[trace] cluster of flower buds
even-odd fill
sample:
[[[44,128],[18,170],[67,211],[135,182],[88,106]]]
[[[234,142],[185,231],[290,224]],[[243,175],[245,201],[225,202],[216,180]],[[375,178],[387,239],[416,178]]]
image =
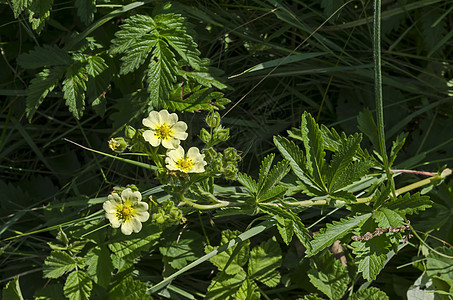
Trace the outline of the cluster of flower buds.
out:
[[[184,217],[182,212],[179,208],[175,206],[174,202],[172,200],[168,199],[160,203],[154,200],[150,196],[151,206],[151,218],[152,222],[158,225],[163,226],[168,226],[182,224],[186,222],[186,218]]]

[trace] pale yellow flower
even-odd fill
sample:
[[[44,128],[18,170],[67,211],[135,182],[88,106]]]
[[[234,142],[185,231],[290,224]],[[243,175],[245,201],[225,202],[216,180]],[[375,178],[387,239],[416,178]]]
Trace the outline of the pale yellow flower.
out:
[[[109,195],[107,201],[103,203],[103,208],[106,212],[106,218],[108,218],[113,228],[118,228],[121,226],[122,234],[129,235],[133,232],[139,232],[142,227],[142,222],[149,220],[148,204],[144,202],[141,202],[142,197],[139,191],[132,192],[131,188],[127,188],[121,193],[121,197],[115,192]]]
[[[180,145],[177,149],[171,150],[167,152],[167,156],[165,160],[166,166],[169,170],[176,171],[180,171],[186,173],[201,173],[205,171],[204,166],[207,164],[204,160],[205,155],[200,153],[198,148],[192,147],[188,150],[186,155],[183,148]]]
[[[149,128],[151,130],[144,130],[143,135],[144,139],[148,142],[154,147],[156,147],[162,144],[162,146],[168,149],[176,149],[179,145],[181,140],[185,140],[188,135],[185,131],[187,130],[187,124],[182,121],[178,121],[178,117],[177,114],[173,113],[170,114],[167,110],[161,110],[160,112],[154,111],[150,112],[149,116],[142,121],[143,125]]]

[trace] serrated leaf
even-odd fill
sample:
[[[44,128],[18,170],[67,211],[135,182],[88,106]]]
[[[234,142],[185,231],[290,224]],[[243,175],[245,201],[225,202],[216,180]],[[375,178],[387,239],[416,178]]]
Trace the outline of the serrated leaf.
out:
[[[326,176],[326,183],[327,187],[330,192],[334,192],[333,186],[339,186],[336,183],[340,177],[344,176],[346,171],[351,163],[356,152],[359,147],[361,140],[361,136],[357,134],[350,136],[346,139],[341,139],[341,144],[338,149],[334,154],[331,160],[327,169]]]
[[[376,208],[380,207],[388,198],[390,194],[390,184],[386,184],[386,185],[381,188],[381,189],[376,191],[376,192],[373,196],[372,200],[374,203],[373,207]]]
[[[30,6],[33,1],[34,0],[12,0],[11,2],[14,14],[14,17],[17,19],[20,13]]]
[[[310,269],[308,272],[308,277],[310,278],[310,282],[320,291],[326,295],[330,299],[341,299],[348,287],[350,280],[347,269],[342,265],[340,261],[334,258],[330,252],[326,251],[322,255],[314,257],[310,259]]]
[[[376,149],[379,149],[379,144],[378,140],[376,123],[375,122],[372,113],[367,109],[363,110],[365,111],[360,112],[357,118],[358,126],[359,130],[365,134],[369,139]]]
[[[19,282],[19,278],[17,275],[13,280],[8,282],[4,288],[2,290],[2,299],[9,300],[24,300],[21,290]]]
[[[21,54],[18,58],[18,64],[22,67],[28,69],[57,66],[65,66],[69,65],[73,62],[71,57],[65,50],[61,49],[54,45],[45,45],[41,47],[37,46],[31,51],[25,54]]]
[[[198,83],[202,85],[210,88],[215,87],[222,90],[226,88],[228,86],[217,80],[208,72],[185,72],[185,74],[188,78],[192,79]]]
[[[223,300],[236,300],[236,294],[239,290],[246,279],[246,273],[241,269],[235,273],[230,275],[223,272],[218,273],[213,279],[208,289],[206,294],[205,299],[210,300],[214,300],[218,299]]]
[[[260,298],[260,294],[259,289],[255,282],[251,280],[247,279],[246,279],[241,286],[235,295],[235,299],[238,300],[259,300]]]
[[[311,242],[310,244],[311,237],[304,225],[300,220],[300,219],[296,214],[291,211],[282,209],[282,208],[273,205],[259,204],[258,206],[262,212],[269,214],[269,215],[277,217],[278,222],[280,219],[279,218],[287,219],[292,221],[293,231],[296,235],[302,244],[309,250],[311,249]],[[282,223],[281,225],[283,226],[286,224]]]
[[[261,188],[263,184],[263,183],[267,176],[272,166],[272,163],[275,156],[273,153],[266,156],[261,163],[259,174],[258,186]]]
[[[256,195],[258,187],[256,181],[251,178],[251,177],[244,173],[238,173],[237,176],[237,180],[245,187],[250,191],[252,195]]]
[[[90,296],[93,284],[89,277],[82,271],[73,271],[68,277],[65,283],[64,288],[64,295],[70,299],[68,300],[86,300],[90,299]]]
[[[399,135],[398,135],[395,141],[393,141],[392,146],[390,153],[389,160],[389,166],[390,168],[393,164],[396,158],[398,153],[404,145],[405,143],[406,138],[408,134],[407,133],[403,133]]]
[[[67,253],[60,251],[52,251],[50,256],[45,259],[43,268],[44,278],[57,278],[61,276],[65,273],[71,271],[77,267],[77,261]]]
[[[90,249],[91,250],[87,253],[85,262],[88,267],[86,271],[88,276],[97,284],[107,289],[109,284],[112,276],[113,266],[110,256],[110,253],[107,247],[103,245]]]
[[[85,67],[86,71],[90,76],[95,77],[99,75],[103,72],[108,68],[108,66],[103,58],[99,56],[91,56],[87,58]]]
[[[354,248],[353,253],[356,254],[356,262],[358,266],[358,271],[362,273],[363,278],[369,281],[374,280],[384,266],[384,262],[385,262],[387,258],[387,254],[391,245],[389,239],[384,235],[380,235],[366,241],[358,241],[351,243]]]
[[[327,128],[325,125],[321,124],[321,134],[324,145],[324,148],[333,152],[334,152],[338,151],[341,146],[341,141],[344,140],[344,136],[340,136],[334,128]],[[300,139],[302,140],[301,136]]]
[[[148,90],[154,107],[156,108],[161,106],[161,102],[167,100],[169,93],[172,88],[174,82],[176,82],[176,76],[177,72],[176,67],[177,64],[174,55],[170,50],[164,41],[157,42],[150,62],[148,67],[149,67],[147,75]]]
[[[151,296],[147,294],[147,285],[139,280],[135,280],[130,276],[129,276],[119,281],[119,283],[111,289],[109,293],[108,300],[152,300]]]
[[[27,92],[26,111],[27,117],[30,121],[40,105],[49,93],[54,89],[64,72],[64,68],[55,68],[51,70],[45,69],[36,75],[36,77],[32,80]]]
[[[406,193],[404,196],[400,196],[393,200],[386,202],[383,206],[391,210],[393,210],[403,215],[407,214],[411,215],[420,211],[424,211],[426,209],[431,207],[433,202],[429,198],[428,196],[422,196],[418,193],[414,194]]]
[[[281,259],[282,261],[281,251],[280,247],[275,238],[268,240],[253,248],[250,253],[250,257],[248,267],[248,272],[249,278],[259,281],[269,287],[275,287],[279,283],[280,279],[280,274],[277,269],[281,266]]]
[[[280,198],[285,194],[288,189],[288,187],[282,186],[275,186],[267,190],[267,192],[266,192],[258,199],[260,203],[261,202],[265,202],[272,201],[276,199]]]
[[[348,300],[389,300],[389,298],[386,294],[386,293],[382,291],[375,287],[370,287],[365,289],[356,292],[349,297]]]
[[[395,228],[404,224],[404,219],[397,213],[387,208],[383,207],[374,212],[372,216],[374,220],[375,220],[379,227],[383,228],[387,228],[390,227]]]
[[[301,135],[304,143],[306,158],[306,167],[309,172],[313,177],[315,182],[325,191],[326,189],[323,178],[324,167],[325,161],[324,157],[325,155],[323,144],[322,135],[318,125],[312,116],[309,113],[305,112],[302,116],[301,131]]]
[[[164,107],[174,110],[192,112],[199,110],[205,110],[212,109],[212,106],[218,107],[220,109],[224,109],[224,105],[230,102],[228,99],[224,98],[224,94],[220,92],[214,92],[208,88],[202,88],[201,86],[197,86],[192,89],[188,91],[186,86],[182,86],[171,93],[170,97]],[[182,98],[183,94],[185,94],[186,98]],[[189,96],[186,96],[188,92]]]
[[[94,15],[96,11],[96,0],[75,0],[74,4],[77,9],[77,14],[85,25],[89,25],[94,19]]]
[[[280,235],[287,246],[291,242],[294,232],[293,228],[293,224],[294,222],[292,220],[277,216],[277,228],[280,234]]]
[[[166,237],[166,242],[163,243],[162,247],[159,247],[159,251],[164,257],[168,259],[168,263],[175,269],[180,269],[186,266],[190,262],[195,260],[203,255],[203,243],[200,243],[200,240],[202,240],[202,236],[196,232],[192,231],[185,231],[181,234],[178,233],[172,236]]]
[[[296,176],[303,182],[310,191],[314,193],[325,194],[321,186],[319,186],[317,182],[315,182],[305,165],[304,155],[300,148],[292,142],[283,137],[275,136],[274,139],[274,143],[284,158],[289,161],[291,167]]]
[[[247,263],[249,256],[249,249],[250,241],[248,240],[243,242],[243,244],[233,246],[225,251],[220,253],[209,259],[219,270],[227,274],[235,274],[241,271],[243,266]],[[237,231],[226,230],[222,231],[222,236],[220,245],[226,244],[231,240],[235,238],[241,233]],[[207,246],[205,248],[205,252],[208,253],[218,248],[219,247]],[[235,251],[237,247],[240,247],[239,251]]]
[[[359,215],[339,220],[341,221],[335,221],[331,224],[326,224],[326,228],[321,229],[321,233],[315,235],[311,243],[312,249],[308,253],[309,256],[312,256],[318,253],[322,250],[332,245],[335,241],[340,239],[349,233],[358,226],[364,223],[367,219],[371,217],[370,213],[367,214]]]
[[[258,200],[262,202],[267,198],[272,198],[270,197],[264,197],[264,193],[265,194],[269,193],[270,189],[280,182],[281,179],[288,173],[290,169],[286,160],[283,160],[275,165],[269,173],[264,175],[259,181],[258,186],[259,184],[259,189],[257,195]]]
[[[336,180],[333,185],[331,189],[335,191],[355,182],[359,180],[368,173],[368,169],[369,170],[373,163],[371,160],[360,160],[349,164]]]
[[[63,291],[63,284],[57,283],[51,283],[47,285],[35,292],[34,296],[34,300],[47,300],[60,299],[64,299],[65,297]]]
[[[77,64],[75,64],[67,69],[63,83],[63,87],[64,97],[66,101],[66,105],[69,107],[69,111],[79,120],[82,116],[85,105],[85,101],[86,82],[88,79],[85,69]]]

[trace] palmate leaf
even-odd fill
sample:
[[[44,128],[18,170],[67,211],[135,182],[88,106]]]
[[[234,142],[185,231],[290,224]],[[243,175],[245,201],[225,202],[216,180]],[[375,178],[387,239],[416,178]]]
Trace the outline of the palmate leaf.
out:
[[[262,196],[258,199],[260,203],[261,202],[268,202],[277,199],[281,197],[285,194],[288,189],[288,187],[282,186],[273,186],[273,187],[266,190]]]
[[[338,149],[333,156],[332,160],[331,160],[327,169],[326,176],[326,183],[327,187],[330,192],[334,192],[333,187],[339,185],[335,183],[341,180],[340,177],[346,176],[345,172],[348,168],[348,166],[352,163],[354,155],[359,147],[361,141],[361,137],[358,133],[354,135],[350,136],[346,139],[341,139],[341,143]],[[348,175],[354,178],[354,176]]]
[[[258,184],[259,188],[257,194],[257,201],[266,201],[261,198],[269,198],[272,196],[264,197],[264,195],[268,193],[270,189],[280,182],[280,181],[289,171],[288,163],[285,159],[275,165],[269,173],[263,174],[263,177],[260,171],[260,176]]]
[[[392,146],[390,153],[389,160],[389,166],[390,168],[393,164],[396,158],[398,153],[404,145],[406,138],[408,134],[407,133],[403,133],[399,135],[398,135],[395,141],[393,141]]]
[[[259,288],[255,282],[254,281],[247,278],[243,283],[235,295],[235,300],[258,300],[260,299],[260,295]]]
[[[300,218],[293,212],[289,210],[285,210],[278,206],[271,205],[265,204],[257,204],[261,211],[269,215],[276,217],[278,224],[276,225],[280,226],[279,232],[283,232],[282,238],[286,241],[291,241],[292,236],[288,236],[292,232],[296,235],[300,242],[310,251],[312,247],[310,241],[311,237],[308,231],[300,220]],[[291,229],[285,228],[285,227],[290,225]],[[292,222],[287,222],[286,220],[290,220]]]
[[[373,219],[375,220],[379,227],[383,228],[387,228],[390,227],[395,228],[404,224],[404,219],[396,212],[387,208],[383,207],[381,207],[373,213]]]
[[[31,24],[33,29],[37,31],[39,33],[43,28],[45,24],[45,22],[50,16],[50,10],[52,6],[53,2],[53,0],[42,0],[36,1],[36,0],[32,2],[32,4],[28,7],[29,21]]]
[[[375,287],[370,287],[356,292],[349,297],[348,300],[389,300],[389,297],[382,291]]]
[[[185,72],[184,75],[198,83],[202,85],[210,88],[215,87],[219,89],[225,89],[227,86],[214,78],[209,72],[205,72],[201,71],[199,72]]]
[[[237,180],[245,187],[250,191],[251,195],[255,196],[258,190],[258,186],[255,180],[254,180],[248,175],[244,173],[238,173],[237,176]]]
[[[348,287],[350,280],[347,268],[343,266],[341,262],[333,257],[330,252],[326,251],[322,255],[314,257],[310,259],[310,269],[308,272],[308,277],[310,278],[310,282],[330,299],[341,299]]]
[[[411,215],[420,211],[424,211],[426,209],[431,207],[433,202],[429,198],[428,196],[422,196],[418,193],[414,194],[407,193],[403,196],[400,196],[393,200],[387,202],[382,206],[396,212],[402,215],[406,215],[407,214]]]
[[[359,160],[355,162],[348,164],[346,168],[336,179],[331,188],[334,191],[338,190],[361,179],[362,177],[366,175],[368,171],[373,164],[373,160],[369,160]]]
[[[30,6],[33,1],[34,0],[12,0],[11,2],[14,14],[14,17],[17,19],[20,13],[24,11],[26,8]]]
[[[280,279],[280,274],[277,269],[281,266],[281,262],[282,258],[281,251],[280,247],[275,238],[268,240],[253,248],[250,253],[250,257],[248,265],[248,272],[249,278],[259,281],[269,287],[275,287],[279,283]]]
[[[301,149],[291,141],[290,141],[283,137],[275,136],[274,139],[274,143],[284,158],[289,161],[289,163],[295,175],[309,188],[311,192],[320,195],[326,195],[322,188],[321,183],[315,181],[312,177],[309,171],[305,165],[304,155]]]
[[[358,271],[362,273],[363,278],[369,281],[374,280],[384,266],[391,244],[387,236],[385,235],[381,235],[373,238],[367,241],[358,241],[351,243],[354,248],[353,252],[356,256],[356,262],[358,265]]]
[[[247,275],[242,268],[234,274],[227,274],[224,272],[219,272],[212,280],[210,285],[207,290],[207,295],[206,293],[205,299],[212,300],[218,299],[223,300],[237,300],[236,294],[239,290],[246,279]]]
[[[323,141],[321,131],[318,125],[312,116],[309,113],[305,112],[302,116],[301,129],[301,134],[304,144],[306,152],[306,167],[309,172],[313,177],[316,182],[321,186],[323,190],[326,190],[325,183],[324,185],[323,175],[325,160],[324,158],[325,154],[323,146]]]
[[[194,88],[188,92],[186,87],[181,87],[175,90],[171,93],[170,98],[164,105],[164,107],[174,110],[192,112],[199,110],[205,110],[209,109],[213,107],[217,107],[222,110],[226,104],[231,101],[224,97],[224,93],[212,91],[210,88],[203,88],[199,85]],[[183,95],[183,93],[189,93],[188,97],[187,94]]]
[[[31,83],[29,87],[27,92],[26,107],[26,111],[27,117],[30,121],[38,108],[41,104],[47,95],[53,90],[64,73],[65,69],[61,67],[50,69],[45,69],[41,72],[37,74],[35,78],[31,80]]]
[[[83,271],[73,271],[68,277],[65,283],[64,288],[64,295],[70,299],[68,300],[89,300],[91,292],[93,285],[92,281],[89,278]]]
[[[181,235],[178,231],[172,236],[168,236],[159,249],[160,253],[165,257],[172,268],[176,269],[180,269],[187,265],[189,261],[190,262],[195,260],[203,255],[203,244],[199,242],[203,237],[195,231],[184,231]]]
[[[272,166],[272,163],[274,159],[275,155],[273,153],[266,156],[261,163],[259,174],[258,186],[260,187],[259,190],[262,187],[263,183],[267,176]]]
[[[85,263],[88,266],[86,271],[88,276],[97,284],[107,289],[110,282],[112,276],[113,266],[108,248],[104,244],[91,249],[87,254]]]
[[[368,219],[372,216],[369,212],[366,214],[358,215],[347,218],[339,221],[335,221],[331,224],[327,224],[325,229],[321,229],[321,233],[315,235],[311,243],[312,249],[308,253],[309,256],[312,256],[318,253],[322,250],[330,246],[337,240],[341,239],[357,227],[364,223]]]
[[[66,66],[72,64],[73,61],[71,57],[65,50],[61,49],[56,46],[44,45],[43,47],[37,46],[31,51],[25,54],[20,55],[17,61],[20,66],[27,69],[31,69],[44,67],[46,68],[54,66]]]
[[[130,300],[152,300],[153,298],[147,294],[147,285],[139,280],[135,280],[129,275],[128,277],[120,279],[118,284],[111,288],[108,299],[111,300],[121,300],[125,299]]]
[[[77,261],[67,253],[60,251],[52,251],[50,256],[45,259],[43,268],[44,278],[57,278],[61,276],[65,273],[71,271],[77,267]]]

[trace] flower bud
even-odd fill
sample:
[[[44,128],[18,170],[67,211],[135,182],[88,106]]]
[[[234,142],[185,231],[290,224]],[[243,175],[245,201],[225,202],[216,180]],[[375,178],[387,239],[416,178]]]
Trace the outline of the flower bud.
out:
[[[216,158],[218,154],[217,153],[211,146],[210,148],[204,149],[202,150],[202,154],[204,154],[205,155],[204,160],[208,163],[209,163]]]
[[[208,126],[212,128],[216,127],[220,125],[220,122],[221,118],[219,113],[215,111],[212,111],[206,118],[206,122]]]
[[[202,141],[206,144],[211,140],[211,134],[204,128],[202,128],[200,132],[200,135],[199,136]]]
[[[229,161],[234,162],[241,159],[239,155],[238,154],[236,149],[232,147],[231,147],[224,149],[224,155],[226,160]]]
[[[136,129],[134,127],[127,125],[125,128],[125,137],[129,139],[133,139],[133,138],[136,134]]]
[[[223,128],[219,127],[221,128],[216,132],[216,138],[221,141],[224,141],[228,140],[229,136],[229,129],[227,128]]]
[[[123,152],[127,147],[128,145],[124,138],[122,137],[117,137],[109,140],[108,145],[109,143],[109,148],[113,151],[119,153]]]

